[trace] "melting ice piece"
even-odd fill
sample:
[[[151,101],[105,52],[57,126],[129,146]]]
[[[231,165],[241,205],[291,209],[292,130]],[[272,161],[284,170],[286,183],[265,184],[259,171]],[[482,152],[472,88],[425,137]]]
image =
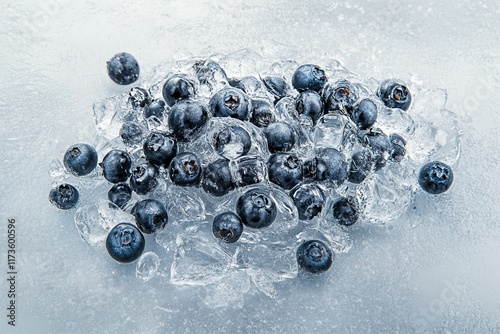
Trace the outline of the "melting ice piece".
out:
[[[319,119],[314,134],[314,140],[316,147],[335,148],[345,153],[347,149],[350,150],[356,141],[356,129],[354,125],[346,116],[338,114],[326,114]]]
[[[202,221],[206,216],[204,200],[200,197],[198,189],[190,187],[183,187],[172,185],[167,188],[165,195],[165,207],[169,216],[170,223],[189,221],[195,220]]]
[[[331,221],[328,219],[320,219],[318,226],[318,230],[327,242],[331,249],[336,253],[345,253],[349,251],[352,247],[353,242],[350,236],[347,232],[346,228],[341,226],[335,222]],[[331,211],[329,213],[332,217]]]
[[[100,100],[94,102],[93,106],[94,120],[96,127],[98,133],[107,139],[110,140],[118,136],[123,122],[131,112],[131,108],[127,105],[128,95],[126,94],[121,94],[113,97]]]
[[[138,261],[136,265],[136,277],[141,280],[146,282],[155,277],[158,271],[160,264],[160,259],[156,253],[152,252],[147,252],[142,254]]]

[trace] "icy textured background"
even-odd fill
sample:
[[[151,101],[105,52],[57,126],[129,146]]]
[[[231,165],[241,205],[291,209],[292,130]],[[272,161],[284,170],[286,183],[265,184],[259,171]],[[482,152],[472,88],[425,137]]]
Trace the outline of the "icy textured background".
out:
[[[500,244],[498,178],[500,159],[497,136],[499,129],[497,96],[500,89],[500,6],[497,1],[447,1],[423,3],[419,1],[272,1],[186,1],[112,2],[51,0],[4,2],[0,17],[0,92],[0,176],[0,274],[6,272],[6,221],[13,216],[18,222],[19,273],[18,290],[18,328],[7,328],[5,315],[0,315],[0,333],[145,333],[274,332],[411,333],[416,331],[442,333],[496,333],[500,331]],[[418,193],[414,208],[388,227],[362,225],[352,228],[353,249],[337,258],[331,271],[319,279],[292,279],[278,286],[276,299],[260,293],[247,293],[241,301],[223,289],[216,299],[196,288],[179,289],[157,278],[144,284],[134,277],[135,266],[118,266],[105,254],[98,254],[79,238],[73,220],[74,212],[60,213],[46,201],[51,182],[47,169],[52,158],[61,157],[68,146],[76,142],[92,142],[96,139],[91,107],[94,100],[129,90],[111,83],[105,71],[105,61],[120,50],[136,55],[144,73],[163,60],[176,59],[190,53],[203,57],[215,52],[227,53],[248,47],[263,55],[312,62],[335,58],[356,74],[380,79],[393,76],[448,89],[448,108],[457,113],[462,134],[462,157],[455,171],[455,183],[448,194],[438,197]],[[0,309],[6,309],[6,291],[0,291]],[[227,307],[219,307],[229,300],[236,300]]]

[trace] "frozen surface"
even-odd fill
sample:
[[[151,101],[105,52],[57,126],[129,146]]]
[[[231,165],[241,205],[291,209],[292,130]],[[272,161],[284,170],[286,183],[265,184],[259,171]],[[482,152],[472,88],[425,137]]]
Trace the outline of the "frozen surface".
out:
[[[386,1],[307,2],[285,1],[225,1],[215,4],[211,1],[125,3],[119,6],[93,1],[74,3],[62,0],[43,2],[28,1],[7,3],[0,16],[2,31],[0,54],[1,91],[0,104],[1,175],[0,219],[17,218],[19,239],[18,326],[14,330],[0,321],[0,333],[93,333],[140,332],[144,333],[245,332],[297,333],[335,331],[347,333],[412,332],[493,333],[500,331],[500,311],[499,208],[498,104],[495,98],[500,88],[499,4],[495,1],[470,1],[434,3]],[[318,63],[337,58],[345,67],[365,78],[399,77],[423,88],[414,97],[416,110],[430,111],[444,106],[456,114],[456,124],[444,118],[432,120],[443,140],[423,144],[444,160],[455,156],[445,144],[448,128],[458,125],[462,132],[460,162],[455,167],[455,183],[448,193],[437,198],[417,191],[410,210],[387,226],[360,224],[331,242],[350,252],[338,255],[330,272],[317,280],[300,276],[270,285],[263,284],[266,270],[243,275],[236,271],[227,278],[239,284],[238,290],[233,283],[221,282],[206,287],[168,285],[171,262],[163,260],[179,242],[189,252],[189,243],[199,236],[194,232],[180,240],[148,239],[148,254],[136,264],[124,267],[111,261],[102,247],[83,242],[75,226],[74,212],[60,213],[47,202],[52,176],[62,177],[53,158],[61,158],[68,146],[76,142],[89,142],[106,151],[96,139],[92,109],[93,101],[128,92],[128,88],[115,86],[106,75],[104,62],[120,50],[136,55],[145,74],[162,61],[236,51],[246,47],[268,57]],[[244,266],[256,260],[245,255],[257,253],[242,249],[240,258],[223,259],[221,267]],[[253,64],[244,61],[223,64],[231,77],[230,69],[251,69]],[[0,256],[5,260],[6,224],[0,224]],[[272,262],[287,278],[294,270],[278,258]],[[95,198],[105,199],[105,190],[100,188],[84,199],[86,204],[96,203]],[[389,215],[401,202],[388,201],[378,208]],[[415,135],[437,131],[431,128],[415,128]],[[401,114],[402,131],[413,128]],[[289,71],[296,64],[284,64],[274,71]],[[443,87],[446,91],[426,91],[426,87]],[[0,303],[6,304],[5,292],[0,291]],[[199,222],[205,218],[193,211]],[[419,106],[418,100],[433,103]],[[204,259],[210,262],[211,248]],[[435,94],[434,98],[421,98],[427,94]],[[324,233],[321,229],[304,233]],[[0,270],[6,272],[4,260]],[[425,157],[413,156],[416,161]]]

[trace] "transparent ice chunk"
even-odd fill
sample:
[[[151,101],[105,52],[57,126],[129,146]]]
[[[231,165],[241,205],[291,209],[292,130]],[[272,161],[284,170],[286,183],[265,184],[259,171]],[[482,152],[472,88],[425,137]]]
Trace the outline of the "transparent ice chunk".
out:
[[[183,187],[174,185],[170,185],[166,190],[164,199],[165,207],[169,216],[169,221],[174,223],[188,221],[197,220],[201,221],[205,219],[205,204],[199,193],[198,189],[191,187]]]
[[[127,104],[128,94],[121,94],[119,95],[100,100],[95,101],[93,105],[94,120],[97,132],[102,136],[109,140],[118,137],[120,129],[124,120],[131,112],[130,108]]]
[[[156,253],[152,252],[144,252],[141,256],[137,262],[136,267],[136,277],[140,280],[145,281],[145,282],[150,280],[156,276],[158,272],[160,264],[160,258]]]
[[[344,152],[351,150],[356,141],[356,129],[353,123],[346,116],[338,114],[326,114],[318,120],[314,134],[314,141],[317,148],[334,148]]]

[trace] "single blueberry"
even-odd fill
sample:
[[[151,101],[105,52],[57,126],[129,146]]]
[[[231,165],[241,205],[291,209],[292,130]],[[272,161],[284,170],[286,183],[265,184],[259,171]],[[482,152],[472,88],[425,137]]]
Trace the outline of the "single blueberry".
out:
[[[377,95],[384,103],[387,107],[392,108],[398,108],[407,111],[411,105],[412,97],[410,92],[408,88],[404,85],[396,82],[392,80],[384,80],[380,85],[377,91]]]
[[[64,183],[52,188],[49,194],[49,200],[52,204],[58,208],[63,210],[67,210],[75,207],[78,201],[79,197],[79,193],[77,189],[73,186],[69,184],[64,184]]]
[[[149,163],[143,163],[133,168],[130,179],[130,186],[133,191],[140,195],[143,195],[153,190],[158,184],[158,169],[153,165]]]
[[[195,92],[193,83],[184,75],[174,75],[167,80],[164,85],[162,91],[163,97],[165,101],[169,106],[173,106],[177,101],[181,100],[188,99],[194,96]]]
[[[130,200],[132,196],[132,191],[128,184],[122,183],[118,183],[120,184],[114,184],[108,192],[108,198],[110,202],[111,202],[123,210]]]
[[[125,182],[129,178],[131,174],[130,170],[132,165],[132,161],[129,154],[122,150],[115,149],[108,152],[104,158],[101,165],[105,179],[112,183],[116,183]]]
[[[396,162],[400,162],[404,157],[406,153],[406,140],[401,136],[397,134],[389,134],[389,139],[391,143],[390,156],[391,160],[395,161]]]
[[[310,240],[302,243],[299,247],[296,254],[299,267],[303,270],[310,273],[318,274],[327,271],[331,266],[333,262],[334,255],[327,245],[325,245],[322,241],[318,240]]]
[[[315,125],[319,118],[323,115],[324,111],[324,103],[321,97],[317,92],[313,91],[305,91],[298,95],[296,99],[296,108],[299,114],[310,117]]]
[[[333,205],[333,215],[334,219],[338,221],[340,225],[350,226],[354,224],[358,220],[359,216],[359,206],[357,200],[351,196],[343,197],[335,201]]]
[[[211,163],[206,167],[204,169],[202,184],[203,189],[208,193],[214,196],[218,197],[223,196],[227,194],[235,188],[235,183],[233,180],[229,167],[228,161],[224,159],[220,159]]]
[[[125,145],[132,146],[140,144],[144,138],[145,134],[144,128],[136,122],[130,121],[125,121],[122,125],[119,133],[121,138]]]
[[[392,146],[388,136],[384,134],[380,129],[374,129],[367,133],[363,137],[363,144],[371,149],[373,154],[373,158],[375,170],[376,172],[386,165],[390,152]]]
[[[149,95],[148,91],[142,88],[138,87],[133,87],[130,91],[128,101],[134,109],[141,108],[143,108],[151,103],[151,98]]]
[[[275,99],[275,103],[285,96],[287,96],[290,90],[290,87],[284,78],[280,76],[268,76],[262,79],[262,82],[263,80],[265,86],[269,92],[273,95]]]
[[[192,140],[196,134],[206,123],[208,119],[208,113],[206,108],[198,102],[187,100],[181,100],[172,107],[168,116],[168,124],[174,135],[179,141],[186,142]]]
[[[236,161],[237,167],[235,171],[235,182],[238,187],[242,187],[262,182],[266,175],[266,165],[261,156],[244,156]]]
[[[158,201],[154,199],[146,199],[141,201],[140,201],[132,208],[131,213],[135,218],[138,227],[140,231],[147,234],[151,234],[156,232],[164,228],[168,221],[168,217],[167,212],[162,204]]]
[[[153,100],[150,104],[145,106],[144,111],[144,117],[147,118],[154,116],[158,118],[158,119],[162,119],[164,115],[165,111],[165,102],[162,100]]]
[[[364,149],[354,153],[352,157],[348,172],[348,181],[357,184],[359,184],[364,181],[367,176],[373,168],[373,155],[369,149]]]
[[[243,231],[243,226],[242,222],[240,218],[237,214],[228,211],[219,214],[214,218],[212,231],[214,236],[219,239],[227,243],[233,243],[237,241],[240,237]]]
[[[422,189],[427,192],[431,194],[440,194],[447,191],[450,187],[453,181],[453,172],[450,166],[442,162],[437,161],[433,161],[426,164],[421,168],[418,177],[418,181]]]
[[[334,85],[326,84],[322,92],[322,95],[325,101],[325,107],[326,111],[331,112],[341,112],[345,114],[350,115],[351,114],[355,104],[358,100],[358,96],[355,89],[349,81],[342,80],[332,84]]]
[[[98,155],[95,149],[91,146],[87,144],[80,143],[72,146],[66,151],[63,159],[64,165],[68,171],[75,175],[80,176],[88,175],[90,173],[96,168],[98,160]]]
[[[339,184],[345,181],[347,177],[347,164],[344,155],[339,151],[333,148],[324,148],[316,150],[316,157],[307,163],[308,175],[312,175],[312,179],[319,181],[331,181],[336,182]]]
[[[263,189],[258,189],[254,190],[250,190],[239,197],[236,206],[237,212],[243,223],[245,225],[251,228],[255,228],[257,229],[267,227],[275,221],[277,214],[277,207],[275,201],[272,199],[267,191]]]
[[[217,152],[222,156],[228,159],[235,159],[248,153],[251,147],[251,138],[248,132],[240,126],[234,125],[232,126],[227,126],[219,132],[214,135],[214,147]]]
[[[248,97],[242,90],[232,87],[228,87],[221,90],[211,97],[210,101],[210,105],[212,112],[215,117],[229,117],[236,118],[242,120],[246,120],[248,116],[250,108],[250,105]]]
[[[139,65],[136,59],[132,55],[123,52],[114,55],[107,63],[107,68],[109,77],[116,83],[122,85],[128,85],[134,82],[138,79],[140,71]]]
[[[252,103],[252,113],[250,118],[250,122],[260,128],[265,127],[274,122],[275,122],[275,114],[273,106],[266,100],[262,99],[253,99],[251,105]]]
[[[294,73],[292,79],[292,84],[295,89],[300,92],[308,90],[319,92],[323,87],[327,80],[324,70],[319,67],[315,65],[310,64],[306,64],[300,66]]]
[[[170,177],[173,183],[180,186],[188,186],[197,185],[201,179],[202,173],[202,169],[201,164],[199,158],[195,154],[188,152],[183,152],[174,157],[171,162],[169,167],[169,171]]]
[[[286,152],[291,150],[294,146],[296,141],[295,138],[295,133],[292,127],[286,123],[282,122],[276,122],[269,125],[264,131],[266,137],[269,150],[271,153],[280,152]]]
[[[149,162],[157,166],[168,166],[177,153],[177,144],[176,140],[172,137],[156,131],[152,131],[148,136],[143,146],[143,150],[146,158]]]
[[[129,223],[120,223],[113,228],[108,235],[106,241],[106,248],[111,257],[115,260],[122,263],[129,263],[134,261],[142,255],[145,247],[145,240],[143,235],[136,227]]]
[[[302,181],[303,177],[303,164],[295,154],[283,153],[275,153],[270,156],[267,163],[269,178],[270,181],[278,185],[287,190],[289,190]]]
[[[322,210],[325,203],[325,196],[322,190],[317,185],[313,184],[303,184],[292,190],[290,195],[293,200],[298,212],[300,220],[310,220],[320,214]]]
[[[375,122],[377,118],[378,113],[376,104],[372,101],[368,99],[364,99],[355,107],[352,113],[352,119],[358,126],[362,130],[369,129]]]
[[[245,76],[240,79],[234,78],[229,79],[229,83],[231,87],[237,88],[241,90],[247,94],[255,94],[261,87],[262,86],[260,81],[256,78],[252,76]]]

